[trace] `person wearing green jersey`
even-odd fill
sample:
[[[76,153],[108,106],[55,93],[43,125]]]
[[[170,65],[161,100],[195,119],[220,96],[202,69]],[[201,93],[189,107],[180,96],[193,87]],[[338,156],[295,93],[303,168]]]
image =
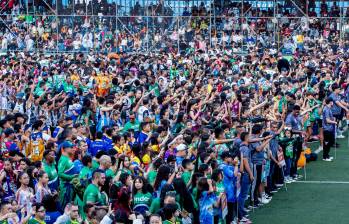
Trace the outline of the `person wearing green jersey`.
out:
[[[46,210],[42,204],[41,203],[37,203],[32,205],[33,209],[35,212],[35,213],[34,217],[28,220],[27,224],[46,224],[45,220]]]
[[[153,198],[149,211],[151,214],[158,213],[165,204],[176,203],[176,193],[174,190],[173,186],[168,184],[165,184],[161,189],[160,197]],[[179,209],[179,204],[178,207]]]
[[[75,167],[73,161],[70,159],[73,157],[74,153],[73,147],[74,145],[68,141],[65,141],[60,145],[61,147],[62,154],[59,160],[58,165],[58,175],[60,183],[59,187],[60,191],[60,202],[63,208],[64,207],[65,207],[67,203],[71,202],[73,198],[73,188],[71,183],[71,180],[79,174],[79,170]]]
[[[42,96],[45,94],[46,87],[44,82],[39,82],[35,88],[34,93],[34,95],[41,97]]]
[[[43,155],[44,159],[43,162],[43,166],[44,170],[47,174],[49,179],[48,186],[52,192],[57,191],[58,189],[59,184],[58,175],[55,164],[55,151],[53,150],[46,150]]]
[[[221,156],[223,152],[228,152],[229,150],[229,146],[228,148],[227,143],[231,143],[235,140],[233,139],[226,139],[225,136],[224,129],[220,128],[222,127],[216,127],[214,131],[216,140],[212,141],[211,142],[211,146],[214,146],[214,150],[217,155],[219,156],[217,160],[220,165],[222,162],[220,155]]]
[[[91,204],[95,205],[104,206],[107,204],[106,198],[100,190],[100,188],[104,185],[106,178],[105,173],[101,170],[97,170],[93,172],[92,177],[92,183],[88,185],[84,193],[83,200],[84,207],[87,204]]]
[[[163,160],[161,158],[157,158],[152,164],[151,162],[148,172],[147,171],[146,176],[148,183],[152,185],[153,186],[155,182],[156,177],[158,172],[158,168],[163,164]]]
[[[59,74],[57,69],[55,66],[52,70],[53,76],[53,85],[56,91],[60,91],[63,83],[65,79],[64,74],[64,73]]]
[[[83,168],[81,170],[79,176],[80,184],[85,187],[87,187],[89,183],[89,181],[92,177],[92,157],[89,155],[85,155],[82,159]],[[83,196],[79,196],[75,198],[75,203],[78,205],[79,209],[79,214],[83,214],[84,205],[83,202]]]
[[[194,166],[190,159],[185,159],[182,161],[182,165],[183,169],[184,169],[182,174],[181,177],[185,183],[188,188],[190,185],[192,173],[194,169]]]
[[[73,94],[77,92],[76,88],[74,86],[70,77],[67,77],[66,81],[64,81],[62,85],[63,86],[63,90],[66,94],[67,93]]]
[[[105,174],[103,170],[98,169],[93,172],[92,177],[92,183],[88,185],[84,193],[83,204],[84,209],[86,207],[85,206],[89,204],[91,205],[104,206],[106,209],[107,202],[107,198],[104,193],[101,192],[101,188],[104,184],[106,179]],[[85,212],[84,211],[81,215],[84,220],[86,216]]]
[[[178,215],[179,217],[178,206],[176,204],[172,204],[166,204],[162,210],[164,215],[164,219],[163,224],[175,224],[180,223],[177,219]]]
[[[176,78],[179,74],[179,73],[175,65],[173,65],[170,70],[170,79],[172,80]]]
[[[85,155],[84,157],[83,155],[82,161],[83,167],[80,172],[79,177],[79,178],[83,180],[87,180],[87,179],[91,178],[92,172],[92,157],[89,155]]]
[[[129,120],[124,126],[122,130],[122,133],[125,133],[131,129],[135,131],[136,132],[138,132],[140,127],[140,122],[135,118],[135,114],[134,113],[130,113]]]
[[[135,178],[132,189],[133,189],[132,195],[133,207],[133,211],[141,213],[143,215],[147,216],[149,213],[149,209],[151,205],[152,199],[152,195],[148,190],[148,184],[144,178],[139,176]]]
[[[150,93],[151,92],[153,91],[155,96],[158,97],[160,96],[160,89],[159,85],[156,81],[154,77],[151,77],[149,88]]]

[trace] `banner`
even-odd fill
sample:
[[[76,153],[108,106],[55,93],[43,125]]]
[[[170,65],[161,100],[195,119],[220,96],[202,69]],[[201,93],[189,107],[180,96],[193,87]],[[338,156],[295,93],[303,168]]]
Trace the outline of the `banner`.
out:
[[[222,193],[221,197],[220,198],[220,202],[222,214],[222,219],[225,219],[225,217],[228,213],[227,202],[227,198],[225,193]]]

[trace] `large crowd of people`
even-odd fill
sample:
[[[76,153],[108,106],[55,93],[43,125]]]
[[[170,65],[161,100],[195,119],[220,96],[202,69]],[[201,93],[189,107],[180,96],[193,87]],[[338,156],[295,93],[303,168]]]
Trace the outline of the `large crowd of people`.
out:
[[[67,223],[137,223],[184,223],[251,223],[249,212],[271,202],[273,196],[285,183],[289,184],[300,179],[298,168],[304,166],[304,160],[316,160],[316,154],[309,149],[311,142],[318,141],[323,161],[332,163],[331,147],[338,146],[336,139],[345,137],[349,116],[349,41],[339,31],[335,19],[303,21],[286,17],[280,19],[281,40],[276,41],[273,33],[275,22],[265,19],[241,20],[231,16],[229,10],[214,22],[217,29],[212,31],[210,41],[206,38],[210,21],[200,16],[193,17],[178,26],[178,33],[169,35],[154,32],[157,42],[154,52],[144,53],[144,44],[149,32],[143,29],[144,20],[135,18],[126,21],[127,28],[139,31],[138,37],[123,33],[114,34],[108,24],[115,26],[114,21],[95,20],[99,26],[90,26],[89,19],[67,19],[55,38],[54,30],[61,26],[47,17],[39,22],[28,23],[32,18],[19,18],[1,35],[0,76],[0,132],[1,136],[0,167],[0,223],[60,224]],[[154,31],[160,26],[167,29],[172,20],[161,21],[154,17]],[[55,54],[40,53],[38,49],[50,49],[50,45],[54,49],[61,46]],[[196,8],[195,14],[206,13],[203,6]],[[264,12],[252,9],[250,17]],[[135,15],[144,9],[134,8]],[[239,49],[244,49],[247,53],[239,55]],[[335,14],[335,8],[325,12]],[[137,37],[141,43],[136,46]]]
[[[325,39],[343,39],[349,30],[348,10],[340,10],[336,4],[329,8],[326,3],[321,5],[321,11],[309,8],[308,19],[294,9],[279,5],[277,15],[272,8],[265,9],[253,8],[246,2],[243,6],[239,5],[210,7],[203,3],[199,5],[185,8],[180,15],[174,13],[169,6],[162,3],[146,6],[136,3],[126,15],[115,9],[115,4],[106,2],[96,3],[89,1],[88,5],[78,4],[71,13],[60,10],[53,11],[54,7],[41,13],[31,13],[18,1],[7,14],[0,14],[0,51],[55,52],[87,52],[92,51],[101,53],[120,52],[153,52],[163,50],[174,52],[184,51],[190,47],[198,47],[204,50],[218,46],[233,48],[237,52],[246,52],[248,46],[259,44],[269,48],[273,44],[279,48],[290,42],[298,44],[304,40],[293,40],[296,35],[304,35],[312,39],[317,39],[321,37]],[[111,10],[103,11],[89,10],[91,4],[100,9],[106,8]],[[342,12],[342,18],[338,18],[338,10]],[[4,8],[1,13],[6,12]]]

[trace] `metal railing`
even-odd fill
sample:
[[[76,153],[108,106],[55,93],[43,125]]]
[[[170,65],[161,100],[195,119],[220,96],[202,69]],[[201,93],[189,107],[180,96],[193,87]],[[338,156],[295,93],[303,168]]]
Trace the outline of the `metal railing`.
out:
[[[274,7],[271,15],[252,16],[256,8],[245,8],[233,7],[229,10],[238,9],[238,15],[233,13],[223,13],[222,9],[214,7],[206,9],[205,15],[183,15],[179,16],[159,15],[139,15],[125,16],[119,15],[117,9],[114,15],[89,15],[87,10],[80,15],[60,14],[55,4],[55,9],[51,7],[44,15],[34,13],[39,11],[29,12],[29,6],[24,14],[7,14],[0,10],[0,25],[1,51],[22,51],[52,53],[65,52],[88,52],[92,51],[105,53],[116,52],[145,52],[165,50],[180,52],[197,45],[203,44],[210,48],[221,47],[234,49],[241,52],[248,51],[250,46],[261,45],[265,47],[275,46],[279,49],[293,36],[300,34],[307,36],[323,35],[324,29],[314,28],[315,26],[328,27],[326,31],[331,35],[339,35],[340,40],[346,40],[349,29],[349,18],[344,15],[345,10],[341,8],[341,17],[310,17],[306,15],[294,15],[290,16],[280,15],[279,7]],[[282,1],[273,1],[276,5]],[[295,6],[293,10],[300,10]],[[171,7],[168,3],[165,7]],[[146,0],[141,2],[147,4]],[[291,29],[290,33],[287,28]]]

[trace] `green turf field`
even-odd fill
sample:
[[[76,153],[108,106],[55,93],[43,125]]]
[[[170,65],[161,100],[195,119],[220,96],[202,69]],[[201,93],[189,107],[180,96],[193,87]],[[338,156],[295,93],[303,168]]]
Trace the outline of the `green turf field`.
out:
[[[307,178],[297,182],[287,185],[287,192],[284,187],[278,192],[274,194],[272,201],[269,204],[257,209],[253,212],[250,212],[250,217],[254,224],[296,224],[300,223],[311,224],[349,224],[349,149],[348,138],[337,140],[341,147],[337,149],[337,158],[332,162],[322,162],[322,152],[319,153],[318,160],[307,164],[306,169]],[[331,149],[331,156],[335,156],[334,149]],[[304,170],[299,170],[299,174],[304,175]],[[311,146],[315,148],[319,145],[315,143]]]

